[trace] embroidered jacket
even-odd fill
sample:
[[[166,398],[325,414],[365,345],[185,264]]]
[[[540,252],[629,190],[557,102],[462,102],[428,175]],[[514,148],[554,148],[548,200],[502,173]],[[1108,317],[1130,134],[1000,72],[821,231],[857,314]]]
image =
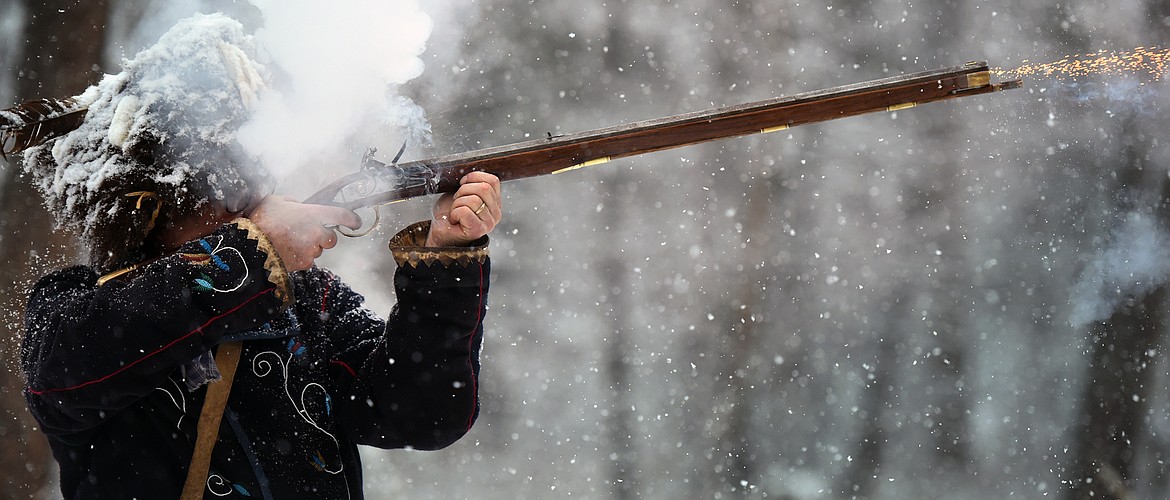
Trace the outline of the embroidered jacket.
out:
[[[64,498],[178,498],[189,464],[207,380],[218,376],[206,355],[221,341],[242,340],[243,349],[206,481],[205,498],[363,498],[357,444],[389,448],[438,449],[466,434],[478,415],[477,382],[489,270],[485,238],[470,248],[423,249],[426,222],[407,228],[390,242],[399,266],[394,278],[398,303],[385,321],[362,307],[363,298],[327,271],[317,268],[288,275],[263,234],[243,218],[130,275],[98,285],[98,276],[90,267],[70,267],[41,278],[30,295],[22,354],[28,404],[47,435],[60,468]]]

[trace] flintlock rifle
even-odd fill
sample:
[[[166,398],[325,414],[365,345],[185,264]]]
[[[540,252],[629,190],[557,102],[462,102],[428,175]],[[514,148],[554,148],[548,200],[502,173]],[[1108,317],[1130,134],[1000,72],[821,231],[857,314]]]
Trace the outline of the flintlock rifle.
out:
[[[986,62],[978,61],[958,66],[892,77],[727,107],[717,108],[572,134],[555,136],[473,151],[401,163],[396,159],[388,165],[373,158],[373,149],[364,156],[359,171],[339,178],[305,200],[309,203],[335,205],[351,209],[374,207],[423,195],[456,191],[461,177],[472,171],[482,171],[494,174],[504,181],[569,171],[626,157],[732,137],[785,130],[795,126],[880,111],[895,111],[926,103],[1022,87],[1021,79],[992,84],[990,70]]]

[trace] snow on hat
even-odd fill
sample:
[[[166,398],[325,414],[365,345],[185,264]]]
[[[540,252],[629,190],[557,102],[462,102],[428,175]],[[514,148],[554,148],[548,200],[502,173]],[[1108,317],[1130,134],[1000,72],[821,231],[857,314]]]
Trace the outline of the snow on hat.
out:
[[[253,192],[270,189],[272,176],[244,153],[236,140],[236,131],[246,122],[266,82],[265,68],[256,60],[256,48],[240,23],[221,14],[189,17],[164,34],[157,43],[124,62],[122,73],[108,75],[81,95],[54,106],[41,101],[51,114],[67,116],[69,111],[85,110],[84,120],[73,130],[53,134],[40,146],[30,139],[23,167],[33,177],[58,225],[76,231],[89,247],[91,264],[103,273],[141,260],[148,236],[170,218],[194,213],[211,200],[235,208]],[[0,112],[0,123],[29,122],[27,115]],[[13,151],[9,138],[2,136],[4,152]]]

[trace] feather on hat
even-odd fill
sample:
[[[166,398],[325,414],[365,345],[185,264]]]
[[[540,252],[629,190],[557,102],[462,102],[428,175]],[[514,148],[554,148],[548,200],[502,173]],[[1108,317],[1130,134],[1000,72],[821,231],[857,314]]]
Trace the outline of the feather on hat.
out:
[[[86,114],[86,109],[78,104],[76,100],[71,98],[61,99],[51,99],[45,98],[24,103],[9,109],[0,111],[0,155],[6,159],[9,154],[17,153],[38,145],[65,134],[79,127]]]

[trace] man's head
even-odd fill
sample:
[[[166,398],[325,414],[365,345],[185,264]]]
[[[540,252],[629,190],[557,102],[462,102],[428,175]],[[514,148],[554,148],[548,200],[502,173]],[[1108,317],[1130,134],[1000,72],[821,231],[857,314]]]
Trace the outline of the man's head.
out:
[[[25,153],[25,168],[35,179],[59,225],[75,231],[89,248],[91,264],[104,272],[131,264],[158,251],[155,241],[167,225],[202,212],[209,203],[230,211],[241,210],[258,193],[271,189],[271,175],[246,155],[236,140],[237,131],[248,119],[265,82],[264,67],[256,61],[256,48],[239,23],[221,15],[191,17],[172,28],[153,46],[124,62],[123,72],[107,76],[76,99],[88,111],[79,128]]]

